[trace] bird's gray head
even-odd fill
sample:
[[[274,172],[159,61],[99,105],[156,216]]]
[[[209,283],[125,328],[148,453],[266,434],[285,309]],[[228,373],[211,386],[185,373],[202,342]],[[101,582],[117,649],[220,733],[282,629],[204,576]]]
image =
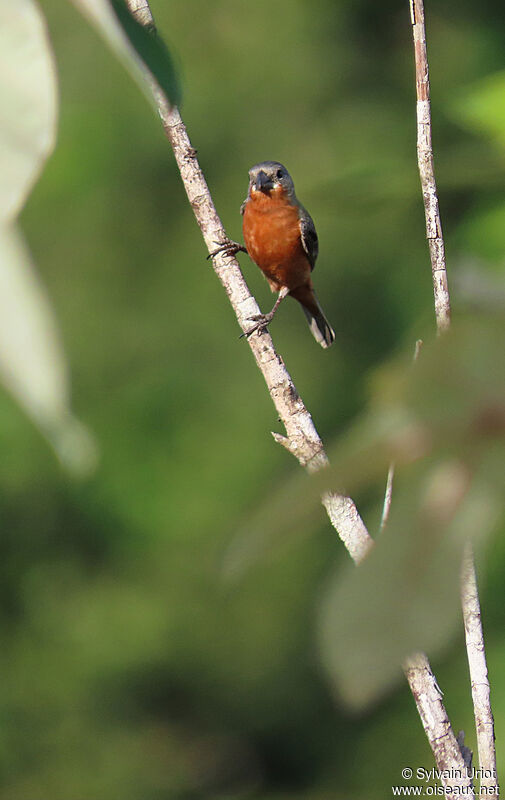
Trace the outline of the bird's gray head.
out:
[[[249,171],[249,196],[253,197],[257,191],[267,195],[273,194],[278,195],[285,194],[289,197],[295,197],[295,191],[292,179],[288,171],[281,163],[274,161],[264,161],[253,166]]]

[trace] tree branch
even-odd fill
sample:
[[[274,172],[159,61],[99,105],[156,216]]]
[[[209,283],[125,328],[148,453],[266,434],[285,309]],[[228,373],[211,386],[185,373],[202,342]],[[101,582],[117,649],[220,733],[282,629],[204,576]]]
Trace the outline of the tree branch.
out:
[[[426,231],[429,247],[432,269],[435,309],[438,334],[449,328],[451,316],[451,312],[445,260],[445,251],[434,170],[432,143],[429,76],[426,43],[423,0],[410,0],[411,19],[413,28],[416,76],[417,108],[417,148],[418,164],[425,211]]]
[[[471,776],[468,772],[462,752],[452,730],[448,716],[442,700],[442,693],[432,672],[426,656],[422,653],[416,653],[407,660],[404,666],[404,670],[417,706],[425,732],[433,752],[437,768],[441,774],[441,781],[445,788],[444,796],[452,798],[469,797],[473,796]],[[446,776],[442,773],[447,769]]]
[[[264,377],[270,395],[286,431],[286,436],[274,433],[275,440],[289,450],[308,471],[313,472],[325,466],[328,462],[323,445],[308,411],[303,403],[281,358],[276,352],[270,335],[266,332],[261,335],[253,334],[247,340],[257,364]],[[170,107],[165,97],[155,82],[150,80],[164,130],[172,146],[186,192],[209,253],[216,249],[216,244],[226,241],[225,231],[214,205],[206,182],[178,109]],[[343,495],[328,492],[323,495],[322,500],[331,522],[356,564],[360,563],[371,549],[374,543],[367,530],[352,499]],[[248,329],[251,317],[261,312],[248,288],[235,258],[221,253],[213,257],[213,267],[230,300],[240,326],[244,332]],[[416,664],[412,663],[408,668],[411,674],[409,681],[422,718],[429,720],[435,717],[435,707],[441,720],[448,720],[440,695],[435,696],[433,690],[414,693],[414,689],[426,687],[429,676],[435,681],[426,657],[419,655]],[[154,29],[154,22],[147,0],[126,0],[127,6],[140,23]],[[443,750],[434,748],[435,758]],[[443,762],[437,761],[437,766],[447,763],[444,756]]]
[[[275,350],[269,333],[264,332],[260,335],[254,333],[247,340],[286,432],[286,437],[274,433],[274,438],[293,454],[302,466],[313,472],[328,464],[322,441],[306,408],[281,358]],[[216,244],[226,241],[226,233],[214,205],[206,182],[178,109],[171,108],[157,84],[151,80],[153,91],[164,130],[172,146],[186,192],[209,253],[216,249]],[[331,521],[353,558],[358,562],[363,559],[373,543],[353,501],[346,496],[334,493],[326,493],[322,500]],[[226,292],[236,314],[239,325],[244,333],[250,326],[250,319],[261,312],[243,277],[236,259],[221,252],[213,258],[214,269]],[[154,29],[154,22],[147,0],[127,0],[127,5],[139,22]]]
[[[494,721],[490,701],[490,688],[486,660],[480,607],[472,546],[467,543],[463,561],[461,580],[462,603],[464,623],[476,729],[480,772],[480,791],[482,797],[496,796],[498,792],[491,791],[491,787],[498,787],[496,764]]]

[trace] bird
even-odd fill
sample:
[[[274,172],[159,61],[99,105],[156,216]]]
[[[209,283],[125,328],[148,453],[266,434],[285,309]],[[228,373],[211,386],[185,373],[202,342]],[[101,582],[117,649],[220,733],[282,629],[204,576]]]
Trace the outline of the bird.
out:
[[[224,251],[231,256],[240,251],[246,252],[264,274],[272,291],[279,293],[271,312],[250,317],[255,324],[243,334],[249,336],[256,331],[261,334],[272,320],[283,300],[288,296],[295,298],[301,305],[315,339],[324,348],[330,347],[336,337],[322,310],[314,291],[311,275],[318,255],[318,239],[314,223],[310,215],[297,198],[293,181],[286,167],[278,161],[262,161],[249,169],[248,194],[240,209],[243,219],[243,235],[245,247],[228,239],[209,255],[213,256]]]

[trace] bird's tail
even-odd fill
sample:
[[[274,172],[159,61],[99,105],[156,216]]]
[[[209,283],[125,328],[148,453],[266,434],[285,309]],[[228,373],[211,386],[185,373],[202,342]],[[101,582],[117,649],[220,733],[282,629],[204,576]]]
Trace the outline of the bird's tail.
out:
[[[335,334],[331,326],[327,320],[312,288],[308,286],[302,286],[290,292],[291,296],[299,301],[307,318],[311,332],[318,343],[324,348],[328,348],[335,341]]]

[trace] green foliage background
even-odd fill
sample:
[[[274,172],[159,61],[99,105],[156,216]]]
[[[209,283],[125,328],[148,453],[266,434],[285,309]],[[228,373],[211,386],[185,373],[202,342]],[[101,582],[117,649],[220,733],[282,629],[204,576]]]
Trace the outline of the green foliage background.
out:
[[[22,216],[22,222],[59,319],[72,369],[74,409],[98,437],[102,459],[94,477],[80,484],[63,475],[44,441],[7,395],[0,395],[0,451],[2,686],[0,697],[0,770],[5,800],[259,798],[383,798],[400,779],[402,766],[432,766],[431,756],[410,695],[404,687],[360,719],[350,717],[334,703],[324,679],[315,642],[314,621],[324,580],[346,554],[324,517],[311,537],[299,538],[254,569],[233,589],[224,586],[219,573],[227,545],[248,515],[295,465],[268,434],[279,427],[270,401],[206,255],[159,122],[128,75],[72,7],[63,0],[43,1],[56,54],[62,91],[59,143]],[[318,227],[321,249],[314,280],[338,339],[328,353],[315,345],[297,305],[286,303],[272,328],[275,341],[324,439],[342,432],[365,404],[369,371],[398,348],[432,333],[434,326],[431,281],[415,155],[415,98],[408,4],[367,0],[284,0],[244,3],[231,0],[152,0],[152,11],[181,71],[184,96],[182,112],[228,234],[240,239],[239,205],[245,195],[248,167],[262,159],[284,161]],[[504,267],[505,13],[502,3],[444,0],[426,5],[436,160],[455,315],[464,312],[472,298],[457,288],[470,273],[493,287]],[[505,737],[504,546],[495,543],[482,598],[500,758]],[[454,725],[475,745],[462,636],[435,669]],[[270,307],[271,295],[258,270],[244,258],[246,276],[262,307]],[[357,501],[368,523],[374,498],[365,493]]]

